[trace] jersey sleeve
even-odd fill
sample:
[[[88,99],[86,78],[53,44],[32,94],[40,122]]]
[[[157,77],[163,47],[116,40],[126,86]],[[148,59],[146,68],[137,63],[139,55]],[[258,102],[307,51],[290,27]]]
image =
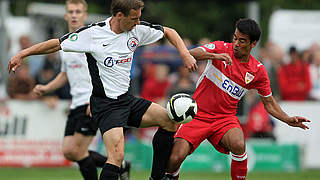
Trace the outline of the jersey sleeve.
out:
[[[83,53],[88,52],[92,52],[93,42],[92,37],[93,31],[92,33],[92,28],[88,28],[91,26],[86,26],[79,29],[72,33],[69,33],[63,36],[59,39],[62,50],[66,52],[79,52]]]
[[[140,25],[137,26],[137,31],[140,43],[138,44],[141,45],[145,45],[153,43],[157,41],[162,38],[163,38],[164,34],[164,30],[163,26],[159,25],[152,24],[147,22],[142,21],[141,20]]]
[[[258,79],[256,80],[254,89],[256,89],[257,90],[259,95],[265,97],[267,97],[272,95],[272,92],[270,86],[270,81],[266,70],[264,66],[261,64],[259,68],[258,75]]]
[[[225,52],[225,50],[227,47],[227,43],[226,43],[223,41],[216,41],[209,43],[202,46],[200,46],[200,48],[207,52],[212,53],[221,53]]]

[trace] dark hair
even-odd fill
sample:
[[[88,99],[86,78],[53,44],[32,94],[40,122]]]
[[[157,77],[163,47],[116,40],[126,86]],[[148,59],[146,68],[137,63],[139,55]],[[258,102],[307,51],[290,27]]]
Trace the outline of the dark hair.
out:
[[[250,42],[259,41],[261,33],[261,30],[259,26],[256,21],[251,19],[246,18],[244,19],[239,19],[236,23],[236,27],[240,33],[242,33],[248,35],[250,39]]]
[[[131,9],[138,10],[144,7],[144,4],[142,0],[112,0],[111,7],[111,14],[115,17],[118,12],[122,12],[125,16],[128,16]]]
[[[289,54],[296,53],[297,53],[297,50],[295,46],[290,46],[289,50]]]

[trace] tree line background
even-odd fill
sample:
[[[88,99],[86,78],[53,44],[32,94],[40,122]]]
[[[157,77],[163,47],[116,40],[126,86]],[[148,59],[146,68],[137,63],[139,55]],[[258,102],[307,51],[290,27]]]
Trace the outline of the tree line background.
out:
[[[166,26],[174,28],[178,31],[181,36],[190,38],[194,44],[202,37],[207,37],[213,40],[217,40],[230,41],[234,28],[234,24],[238,19],[247,17],[249,0],[144,0],[145,3],[142,18],[140,19],[155,23],[159,23]],[[256,0],[260,7],[260,17],[259,22],[263,32],[261,40],[263,43],[267,41],[268,33],[268,27],[269,19],[273,11],[279,9],[290,9],[313,10],[320,10],[320,1],[316,0]],[[27,15],[26,10],[27,5],[32,2],[39,2],[64,4],[66,0],[10,0],[10,11],[13,15],[22,16]],[[111,0],[87,0],[89,6],[88,11],[89,13],[110,14],[109,12]]]

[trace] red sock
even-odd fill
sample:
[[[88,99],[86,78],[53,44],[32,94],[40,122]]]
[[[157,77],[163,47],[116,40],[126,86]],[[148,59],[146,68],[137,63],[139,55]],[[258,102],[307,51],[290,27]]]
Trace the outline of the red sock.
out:
[[[247,153],[245,152],[244,154],[240,155],[236,155],[231,153],[232,162],[231,165],[231,174],[232,180],[245,180],[247,175]]]

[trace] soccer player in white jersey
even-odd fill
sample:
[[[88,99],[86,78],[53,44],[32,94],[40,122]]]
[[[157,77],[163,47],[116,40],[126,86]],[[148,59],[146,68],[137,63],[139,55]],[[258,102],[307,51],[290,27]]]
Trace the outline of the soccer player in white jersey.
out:
[[[169,118],[166,109],[157,104],[141,98],[134,97],[128,93],[130,78],[130,71],[133,59],[133,54],[138,46],[150,44],[164,37],[165,37],[176,47],[180,54],[184,64],[189,71],[195,71],[197,68],[196,61],[190,54],[177,32],[173,29],[140,21],[141,13],[144,3],[140,0],[113,0],[111,4],[111,17],[102,22],[95,23],[86,27],[81,28],[74,32],[66,35],[59,39],[52,39],[35,45],[20,52],[9,61],[8,66],[8,72],[13,71],[21,64],[23,58],[32,55],[51,53],[59,50],[85,53],[87,60],[93,88],[90,103],[91,112],[94,120],[97,120],[108,154],[108,159],[105,164],[100,175],[100,180],[117,180],[119,175],[119,169],[124,157],[124,141],[123,126],[144,127],[158,126],[159,128],[153,139],[153,165],[150,179],[160,180],[165,172],[173,141],[173,136],[178,125]]]
[[[233,37],[232,43],[228,43],[221,41],[216,41],[191,50],[190,53],[198,60],[208,60],[206,68],[199,79],[193,97],[196,101],[198,106],[198,112],[194,119],[190,122],[180,126],[175,137],[175,141],[170,158],[168,166],[168,172],[163,180],[177,180],[179,176],[179,168],[182,163],[189,154],[193,153],[200,143],[206,139],[221,153],[230,154],[232,160],[231,167],[231,174],[232,180],[242,180],[246,179],[247,171],[247,156],[244,135],[236,116],[237,104],[247,91],[251,89],[256,89],[267,112],[276,118],[291,126],[305,129],[309,128],[302,122],[310,122],[306,118],[297,116],[290,117],[282,110],[273,97],[271,92],[269,79],[265,67],[250,54],[252,48],[254,48],[260,37],[261,31],[259,26],[254,20],[248,19],[240,19],[236,24],[236,28]]]
[[[92,86],[85,54],[83,53],[67,52],[61,51],[61,61],[62,59],[61,71],[56,78],[46,85],[36,85],[34,89],[35,93],[41,96],[57,89],[69,82],[71,88],[70,92],[72,96],[71,111],[68,117],[65,130],[65,136],[63,140],[62,150],[64,155],[67,159],[78,163],[81,173],[85,180],[97,180],[98,178],[96,166],[99,167],[103,167],[107,158],[94,151],[88,151],[88,148],[98,128],[97,126],[97,122],[90,117],[90,110],[89,101],[92,90]],[[69,32],[73,32],[83,26],[87,15],[87,4],[85,0],[66,0],[66,12],[64,17],[68,25]],[[124,161],[121,167],[120,174],[121,180],[129,180],[129,172],[130,166],[129,162]]]

